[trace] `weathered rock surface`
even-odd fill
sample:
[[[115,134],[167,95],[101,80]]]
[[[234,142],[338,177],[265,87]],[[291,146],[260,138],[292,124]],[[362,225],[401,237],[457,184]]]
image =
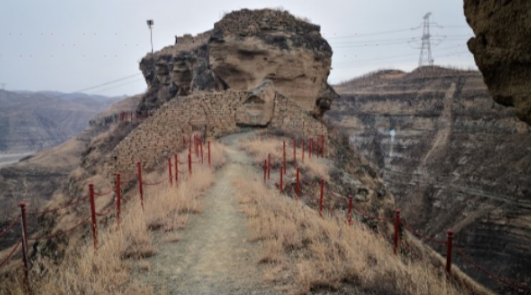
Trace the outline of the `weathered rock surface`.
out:
[[[264,83],[251,92],[236,112],[236,122],[243,125],[258,126],[265,126],[270,122],[273,117],[274,111],[274,106],[276,93],[272,82],[267,79]]]
[[[468,41],[468,47],[474,55],[475,61],[482,73],[485,81],[494,100],[502,105],[515,107],[517,116],[531,126],[531,10],[531,2],[524,0],[464,0],[464,9],[467,21],[475,33],[475,37]]]
[[[319,33],[320,27],[298,19],[288,13],[269,9],[257,10],[244,10],[228,13],[224,18],[215,24],[213,29],[195,37],[188,35],[177,38],[177,43],[153,54],[149,54],[141,61],[140,66],[149,87],[148,93],[137,110],[142,111],[156,108],[176,96],[185,96],[195,91],[219,91],[228,89],[244,91],[252,90],[267,80],[271,80],[278,91],[296,102],[300,107],[316,116],[321,116],[330,106],[331,102],[337,95],[327,83],[331,63],[332,49]]]
[[[456,233],[456,241],[479,265],[500,276],[519,282],[531,282],[531,254],[531,184],[531,128],[515,118],[515,109],[503,107],[492,100],[479,72],[473,71],[459,71],[434,67],[425,67],[409,73],[398,71],[381,71],[336,87],[341,96],[334,103],[325,117],[348,131],[351,136],[351,142],[359,152],[378,166],[380,174],[394,195],[406,221],[426,235],[444,240],[446,230],[452,228]],[[461,268],[487,286],[502,292],[503,287],[472,267]],[[465,266],[461,257],[456,257],[458,266]],[[442,246],[437,248],[442,254],[446,249]],[[396,131],[393,138],[391,130]]]

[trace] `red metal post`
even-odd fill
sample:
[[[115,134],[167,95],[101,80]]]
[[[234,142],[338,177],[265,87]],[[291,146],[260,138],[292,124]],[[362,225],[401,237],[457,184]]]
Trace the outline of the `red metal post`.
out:
[[[305,142],[303,138],[302,140],[302,163],[304,163],[305,147]]]
[[[89,184],[89,194],[91,210],[92,228],[93,233],[94,249],[95,253],[97,250],[97,243],[98,245],[97,238],[97,224],[95,208],[94,193],[94,186],[93,184]]]
[[[264,185],[266,182],[267,166],[267,160],[264,160],[263,171],[263,173]]]
[[[25,283],[28,294],[32,291],[31,290],[29,283],[29,275],[28,258],[27,254],[28,250],[27,237],[26,213],[25,206],[25,202],[20,202],[19,206],[21,207],[21,219],[22,243],[22,247],[23,255],[22,255],[24,266]]]
[[[120,227],[121,199],[121,186],[120,188],[121,182],[121,175],[120,173],[116,173],[116,198],[117,196],[116,207],[117,211],[116,212],[117,224],[118,228]]]
[[[175,185],[178,186],[179,186],[179,155],[177,154],[176,153],[174,157],[175,163]]]
[[[208,141],[208,163],[210,169],[211,167],[211,154],[210,141]]]
[[[193,175],[192,174],[192,159],[191,154],[190,152],[188,156],[189,168],[189,176]]]
[[[139,185],[139,189],[141,204],[142,210],[144,209],[143,202],[143,189],[142,176],[142,172],[141,163],[139,160],[137,163],[138,179]]]
[[[394,254],[397,255],[398,243],[399,236],[400,218],[400,211],[401,210],[397,209],[395,211],[395,221],[394,240]]]
[[[353,196],[349,196],[348,214],[348,223],[349,227],[351,225],[352,215],[352,208],[353,200]]]
[[[320,195],[319,208],[319,212],[321,219],[323,216],[322,212],[323,207],[324,189],[324,181],[322,178],[320,185]]]
[[[280,173],[280,184],[279,188],[280,190],[280,194],[284,193],[283,192],[283,170],[281,166]]]
[[[169,176],[170,186],[173,186],[173,177],[172,172],[171,157],[168,157],[168,162]]]
[[[200,148],[201,158],[201,162],[202,166],[204,164],[204,160],[203,147],[203,140],[201,140],[200,143]]]
[[[299,181],[299,167],[297,167],[296,170],[296,198],[298,202],[300,192]]]
[[[310,160],[312,158],[313,148],[313,138],[310,138],[309,141],[309,156]]]
[[[284,160],[283,169],[285,175],[286,173],[286,144],[284,140],[283,142],[283,162]]]
[[[447,235],[448,240],[447,241],[447,256],[446,267],[447,275],[451,275],[452,256],[452,242],[454,233],[452,229],[448,230]]]
[[[296,141],[297,140],[293,139],[293,159],[295,166],[297,161],[296,154]]]
[[[272,155],[268,154],[268,177],[267,175],[268,180],[270,179],[271,165],[271,156]]]

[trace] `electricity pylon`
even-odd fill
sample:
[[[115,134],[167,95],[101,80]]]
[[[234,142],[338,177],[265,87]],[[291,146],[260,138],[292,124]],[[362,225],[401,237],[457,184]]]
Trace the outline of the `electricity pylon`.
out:
[[[438,42],[439,43],[443,41],[447,37],[442,35],[434,36],[430,35],[430,25],[440,28],[443,26],[440,26],[436,23],[430,23],[429,19],[431,15],[431,12],[429,12],[423,17],[424,21],[422,25],[423,29],[423,33],[421,38],[422,44],[420,48],[421,49],[419,59],[419,67],[426,65],[433,65],[434,61],[431,50],[431,40],[434,39],[439,38]],[[419,41],[418,38],[414,38],[418,40],[412,40],[412,42]],[[421,28],[419,27],[413,29]],[[443,38],[442,41],[440,38]],[[417,48],[419,47],[414,47]]]

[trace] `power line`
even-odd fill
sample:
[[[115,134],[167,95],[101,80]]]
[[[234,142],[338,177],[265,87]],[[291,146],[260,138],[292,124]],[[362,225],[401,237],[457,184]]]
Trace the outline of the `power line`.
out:
[[[92,89],[97,88],[118,82],[124,80],[140,75],[141,75],[141,73],[138,73],[128,76],[115,80],[101,84],[83,89],[77,91],[71,92],[73,93],[77,93]]]
[[[137,83],[143,81],[143,79],[142,79],[140,80],[127,81],[126,83],[121,83],[123,84],[116,85],[112,87],[106,88],[102,90],[99,90],[91,94],[96,94],[100,93],[113,89],[125,86],[133,83]]]

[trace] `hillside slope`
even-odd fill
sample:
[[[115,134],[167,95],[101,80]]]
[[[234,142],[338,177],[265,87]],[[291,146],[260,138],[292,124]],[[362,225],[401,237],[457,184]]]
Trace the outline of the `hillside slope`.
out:
[[[340,96],[326,115],[330,122],[343,128],[351,135],[351,142],[359,152],[373,162],[387,185],[394,194],[406,220],[430,237],[444,238],[446,229],[451,228],[456,232],[456,240],[472,253],[482,267],[495,271],[502,276],[514,278],[519,281],[530,281],[531,249],[527,246],[531,241],[531,183],[528,178],[531,173],[531,130],[524,123],[517,120],[514,109],[501,107],[493,102],[479,72],[446,69],[435,67],[424,67],[408,73],[393,70],[376,72],[335,87]],[[467,272],[485,284],[491,283],[491,278],[470,267]],[[446,251],[444,246],[432,244],[440,252]],[[504,290],[497,284],[491,287],[497,290]]]
[[[46,92],[13,92],[0,90],[0,154],[29,153],[61,144],[86,128],[90,119],[100,112],[111,106],[119,98],[96,99],[87,95],[79,94],[64,95],[60,93]]]

